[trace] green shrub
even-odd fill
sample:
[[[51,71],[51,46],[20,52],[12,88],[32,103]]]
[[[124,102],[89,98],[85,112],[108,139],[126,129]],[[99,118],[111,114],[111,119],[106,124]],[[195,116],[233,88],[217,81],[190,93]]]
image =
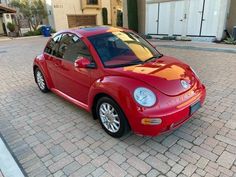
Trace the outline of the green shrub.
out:
[[[15,30],[15,24],[8,22],[7,24],[7,28],[8,28],[10,32],[14,32]]]
[[[56,30],[52,28],[51,31],[51,33],[56,33]]]
[[[236,39],[235,41],[233,37],[229,37],[225,40],[223,41],[227,44],[231,44],[236,45]]]
[[[41,33],[41,29],[40,28],[34,31],[29,31],[25,33],[24,32],[24,36],[35,36],[43,34]]]
[[[160,39],[162,40],[176,40],[176,36],[165,36]]]

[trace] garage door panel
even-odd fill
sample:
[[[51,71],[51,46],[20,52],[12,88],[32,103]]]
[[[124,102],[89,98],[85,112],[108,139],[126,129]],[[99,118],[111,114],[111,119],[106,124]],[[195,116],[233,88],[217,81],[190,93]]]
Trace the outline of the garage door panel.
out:
[[[147,14],[146,17],[146,26],[147,34],[157,34],[158,30],[158,8],[159,4],[157,3],[155,4],[147,4],[146,9]]]
[[[171,2],[175,4],[175,12],[174,27],[174,34],[177,35],[181,35],[183,32],[184,16],[184,1],[178,1],[174,2]]]
[[[187,34],[190,35],[199,35],[200,33],[201,24],[203,5],[203,0],[190,0],[190,4],[189,13],[188,21]]]
[[[203,19],[204,19],[202,23],[202,31],[201,35],[208,36],[216,36],[217,34],[217,28],[219,23],[220,7],[220,0],[205,0],[205,4],[204,13]]]
[[[170,23],[171,7],[171,2],[167,2],[163,3],[160,3],[160,7],[159,20],[159,24],[158,33],[161,34],[167,34],[169,33]]]
[[[76,26],[81,26],[96,25],[96,15],[69,15],[67,16],[68,20],[68,24],[69,28],[78,27]]]

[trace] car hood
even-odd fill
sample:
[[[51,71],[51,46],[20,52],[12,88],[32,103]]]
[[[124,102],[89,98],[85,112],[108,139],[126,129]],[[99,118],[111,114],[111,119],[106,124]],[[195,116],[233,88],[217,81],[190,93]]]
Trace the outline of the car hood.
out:
[[[107,70],[110,75],[120,75],[133,78],[144,82],[157,89],[161,92],[167,95],[172,96],[178,95],[192,88],[197,81],[195,76],[193,72],[191,70],[189,66],[174,58],[173,57],[163,56],[163,57],[151,62],[147,62],[142,64],[124,67],[116,68],[109,69]]]

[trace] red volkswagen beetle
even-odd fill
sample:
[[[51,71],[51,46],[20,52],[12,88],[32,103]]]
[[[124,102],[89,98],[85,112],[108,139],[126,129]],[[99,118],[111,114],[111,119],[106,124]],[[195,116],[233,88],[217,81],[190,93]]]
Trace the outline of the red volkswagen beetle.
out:
[[[98,118],[104,130],[110,135],[114,137],[120,137],[131,130],[138,134],[153,136],[172,130],[178,127],[188,120],[202,105],[204,101],[206,93],[205,87],[200,81],[198,77],[188,65],[172,57],[162,55],[149,43],[137,34],[130,30],[103,26],[98,27],[85,27],[56,33],[48,42],[43,53],[35,58],[33,66],[35,80],[39,88],[43,92],[47,92],[50,90],[69,101],[91,112],[95,119]]]

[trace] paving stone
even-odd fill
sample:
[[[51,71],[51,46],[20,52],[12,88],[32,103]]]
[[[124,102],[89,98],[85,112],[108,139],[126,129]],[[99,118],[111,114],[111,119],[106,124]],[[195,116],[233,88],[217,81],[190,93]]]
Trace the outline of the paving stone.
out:
[[[158,152],[163,153],[167,150],[167,148],[159,143],[156,142],[151,140],[152,141],[148,141],[146,144],[150,147],[154,149],[154,150]]]
[[[143,174],[147,174],[151,169],[151,166],[146,163],[138,158],[134,156],[132,156],[132,157],[127,160],[127,161],[130,165],[134,167],[138,170]]]
[[[73,173],[82,166],[77,162],[75,161],[69,164],[63,168],[63,171],[67,176]]]
[[[40,144],[38,145],[33,148],[36,153],[39,157],[43,157],[47,155],[49,152],[47,148],[42,144]]]
[[[109,160],[108,159],[106,156],[102,155],[99,156],[90,162],[95,166],[98,167],[102,165]]]
[[[75,151],[76,149],[77,151],[77,148],[74,144],[67,140],[67,141],[62,142],[60,145],[63,147],[66,152],[71,153]]]
[[[112,161],[108,161],[108,163],[105,163],[103,166],[104,169],[113,176],[120,177],[122,177],[126,175],[127,174],[126,171],[125,171]]]
[[[78,162],[80,162],[78,163],[82,165],[82,166],[90,162],[91,160],[89,156],[83,153],[81,154],[74,159]]]
[[[165,163],[154,157],[150,157],[150,156],[144,161],[146,162],[154,168],[163,173],[167,173],[170,169],[170,167]]]
[[[192,151],[210,160],[214,161],[218,158],[217,155],[216,155],[211,152],[197,146],[194,146],[192,149]]]
[[[64,150],[60,145],[56,145],[54,146],[49,149],[51,154],[54,156],[57,156],[65,151]]]
[[[203,157],[201,157],[198,161],[196,165],[200,168],[203,169],[205,168],[209,161],[209,160]]]
[[[177,142],[179,138],[174,135],[171,135],[167,137],[167,139],[166,137],[162,143],[163,145],[167,147],[171,147],[173,145]]]
[[[233,173],[232,169],[230,170],[220,166],[218,169],[218,171],[219,171],[224,174],[228,176],[236,176],[236,172],[234,171]]]
[[[77,170],[77,171],[70,175],[72,177],[79,177],[77,176],[82,177],[83,177],[87,176],[91,173],[96,169],[95,166],[94,166],[91,164],[87,164],[83,166]]]
[[[97,168],[94,172],[93,170],[92,174],[94,177],[98,177],[102,175],[105,171],[104,169],[100,167],[101,168]]]
[[[183,147],[177,144],[174,145],[168,150],[174,154],[178,155],[182,153],[181,152],[185,149]]]
[[[160,174],[160,172],[156,171],[158,170],[153,169],[149,171],[147,175],[147,177],[159,176]]]
[[[126,159],[125,157],[118,153],[115,153],[111,155],[110,158],[112,160],[117,164],[119,165],[123,163]]]
[[[183,174],[188,175],[186,176],[191,176],[197,168],[195,165],[190,164],[186,166],[183,172]]]
[[[236,158],[236,155],[234,154],[232,154],[226,151],[224,151],[217,161],[217,163],[221,164],[220,165],[229,169],[233,164]]]
[[[138,176],[140,173],[137,169],[131,166],[127,169],[127,172],[132,176]]]
[[[214,176],[219,176],[220,174],[221,173],[217,170],[209,166],[207,166],[204,170],[208,173]]]
[[[183,139],[180,139],[177,143],[185,148],[189,149],[194,145],[192,144],[187,141]]]
[[[180,174],[181,172],[184,168],[184,167],[179,164],[175,164],[172,168],[171,170],[176,174]]]
[[[66,157],[56,162],[50,166],[49,165],[49,170],[53,173],[61,169],[65,166],[69,164],[73,161],[73,160],[74,159],[69,156]]]
[[[228,144],[233,145],[231,146],[236,146],[236,140],[231,139],[227,137],[219,135],[216,135],[215,137],[216,139]]]

